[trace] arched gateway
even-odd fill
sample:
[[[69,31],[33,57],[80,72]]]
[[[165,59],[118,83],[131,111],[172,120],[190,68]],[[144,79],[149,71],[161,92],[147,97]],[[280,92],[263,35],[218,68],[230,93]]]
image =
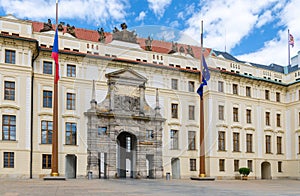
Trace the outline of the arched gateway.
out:
[[[98,104],[95,99],[95,87],[94,83],[91,103],[91,107],[85,114],[88,120],[87,140],[88,144],[88,159],[87,172],[92,171],[94,176],[107,178],[112,177],[124,178],[128,177],[135,178],[162,178],[162,129],[165,119],[161,117],[158,99],[158,90],[156,90],[156,105],[154,109],[149,106],[145,99],[145,84],[147,79],[131,69],[123,69],[118,71],[106,74],[108,87],[108,92],[106,98],[102,103]]]

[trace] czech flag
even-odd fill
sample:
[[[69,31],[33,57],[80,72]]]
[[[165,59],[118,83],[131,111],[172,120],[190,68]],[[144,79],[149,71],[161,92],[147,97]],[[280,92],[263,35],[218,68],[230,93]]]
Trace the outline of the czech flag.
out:
[[[54,40],[54,42],[52,52],[52,58],[54,59],[55,63],[55,75],[54,82],[57,83],[60,77],[59,76],[59,67],[58,58],[59,54],[58,45],[58,30],[56,29]]]

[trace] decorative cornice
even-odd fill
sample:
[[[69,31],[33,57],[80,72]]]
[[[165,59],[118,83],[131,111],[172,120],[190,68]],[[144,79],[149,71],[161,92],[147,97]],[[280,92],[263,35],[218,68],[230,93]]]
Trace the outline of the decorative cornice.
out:
[[[228,125],[226,124],[217,124],[216,127],[221,127],[228,128]]]
[[[0,109],[3,109],[1,108],[6,109],[4,108],[11,109],[20,110],[20,107],[16,105],[8,104],[2,104],[1,106],[0,104]]]
[[[253,127],[245,127],[244,130],[250,130],[255,131],[255,128]]]
[[[53,116],[53,113],[51,112],[42,112],[38,113],[38,116]]]
[[[80,119],[80,116],[73,114],[64,114],[63,113],[62,118],[75,118]]]

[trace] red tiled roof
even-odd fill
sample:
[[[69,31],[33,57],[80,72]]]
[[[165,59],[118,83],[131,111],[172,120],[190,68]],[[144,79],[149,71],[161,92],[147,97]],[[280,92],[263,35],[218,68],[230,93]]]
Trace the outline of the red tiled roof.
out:
[[[95,42],[98,42],[99,37],[100,37],[97,31],[95,30],[90,30],[79,28],[75,28],[75,33],[77,38],[83,40]],[[172,47],[172,43],[170,42],[161,41],[157,40],[153,40],[152,45],[152,51],[155,52],[160,53],[167,54],[171,51]],[[43,23],[41,22],[32,21],[33,31],[36,32],[40,32],[40,31],[43,27]],[[192,49],[194,54],[194,57],[200,59],[200,47],[196,46],[191,46]],[[141,48],[145,49],[145,38],[137,38],[137,41]],[[107,32],[104,34],[106,35],[106,39],[105,43],[110,43],[112,40],[112,34]],[[210,54],[211,50],[210,48],[205,48],[204,56],[208,56]],[[184,44],[178,43],[178,50],[181,46],[185,49],[186,49],[188,45]],[[63,32],[66,33],[66,26],[64,26],[64,28]],[[53,24],[53,29],[55,28]]]

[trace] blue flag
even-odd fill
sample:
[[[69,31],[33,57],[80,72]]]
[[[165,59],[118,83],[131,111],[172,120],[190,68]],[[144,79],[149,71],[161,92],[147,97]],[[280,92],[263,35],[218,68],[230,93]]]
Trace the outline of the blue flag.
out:
[[[197,92],[200,96],[202,100],[203,97],[203,89],[206,84],[207,86],[207,82],[210,78],[210,75],[208,67],[205,60],[204,56],[202,54],[202,63],[203,67],[202,65],[203,68],[201,76],[202,74],[202,81],[198,89],[197,88]]]

